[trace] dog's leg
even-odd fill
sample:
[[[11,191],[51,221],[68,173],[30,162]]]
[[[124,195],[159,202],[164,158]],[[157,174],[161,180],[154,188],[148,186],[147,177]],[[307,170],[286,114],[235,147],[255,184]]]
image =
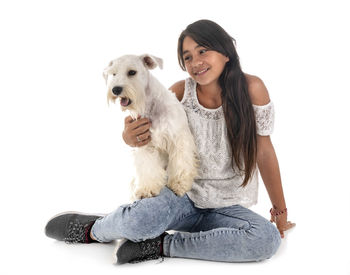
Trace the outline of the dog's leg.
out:
[[[165,169],[165,164],[159,152],[153,147],[146,145],[135,151],[135,158],[136,178],[134,184],[134,199],[139,199],[156,196],[160,193],[161,189],[166,185],[166,179],[167,175]]]
[[[196,147],[192,137],[189,133],[185,132],[185,133],[175,140],[175,142],[171,147],[169,153],[169,161],[167,170],[168,174],[168,181],[167,186],[172,190],[179,196],[183,196],[187,191],[191,190],[194,178],[197,176],[197,171],[198,163],[196,151]]]

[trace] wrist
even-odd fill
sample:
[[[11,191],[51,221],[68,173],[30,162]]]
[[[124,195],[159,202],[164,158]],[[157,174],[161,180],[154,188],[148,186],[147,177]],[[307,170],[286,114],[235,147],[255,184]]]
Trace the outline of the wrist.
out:
[[[271,216],[275,216],[276,217],[287,213],[287,209],[286,207],[284,208],[276,208],[274,205],[273,208],[270,209],[270,212]]]

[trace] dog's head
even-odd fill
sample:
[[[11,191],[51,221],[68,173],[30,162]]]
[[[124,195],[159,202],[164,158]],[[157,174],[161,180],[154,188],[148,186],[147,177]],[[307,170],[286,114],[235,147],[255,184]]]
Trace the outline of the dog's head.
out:
[[[144,107],[146,91],[148,84],[149,74],[148,70],[156,68],[158,66],[162,69],[162,59],[146,54],[140,56],[132,55],[126,55],[111,61],[103,73],[104,78],[105,78],[108,90],[107,95],[108,102],[112,102],[115,103],[116,99],[120,99],[120,103],[122,111],[128,110],[134,113],[141,113],[145,106]]]

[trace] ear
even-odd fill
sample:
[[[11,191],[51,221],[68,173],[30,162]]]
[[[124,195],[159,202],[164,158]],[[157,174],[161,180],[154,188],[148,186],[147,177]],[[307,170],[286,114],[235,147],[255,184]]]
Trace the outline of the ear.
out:
[[[113,64],[113,61],[110,61],[109,65],[105,68],[103,72],[103,76],[107,84],[108,72],[110,68]]]
[[[143,54],[145,55],[141,55],[140,57],[143,63],[147,69],[153,69],[157,67],[158,65],[161,70],[163,67],[163,61],[162,59],[148,54]]]

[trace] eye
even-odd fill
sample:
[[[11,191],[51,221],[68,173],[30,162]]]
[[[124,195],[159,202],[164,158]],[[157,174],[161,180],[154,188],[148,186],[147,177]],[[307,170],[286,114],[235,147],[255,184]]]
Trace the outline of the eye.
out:
[[[185,56],[184,59],[185,61],[189,61],[190,60],[190,56]]]
[[[199,52],[201,53],[199,54],[203,54],[207,52],[209,50],[205,49],[201,49]]]
[[[129,70],[128,72],[128,76],[134,76],[137,72],[134,70]]]
[[[113,73],[113,76],[116,76],[116,73]]]

